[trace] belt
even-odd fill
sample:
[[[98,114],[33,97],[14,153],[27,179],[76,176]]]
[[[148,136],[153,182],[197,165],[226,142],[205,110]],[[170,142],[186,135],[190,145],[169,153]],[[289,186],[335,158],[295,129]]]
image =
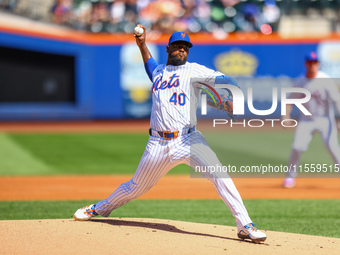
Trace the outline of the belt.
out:
[[[183,129],[181,132],[177,131],[158,131],[150,128],[149,131],[149,135],[154,136],[155,133],[159,135],[161,137],[168,140],[177,138],[179,136],[179,132],[181,136],[182,135],[188,134],[195,131],[196,129],[196,127],[191,127],[193,128]]]

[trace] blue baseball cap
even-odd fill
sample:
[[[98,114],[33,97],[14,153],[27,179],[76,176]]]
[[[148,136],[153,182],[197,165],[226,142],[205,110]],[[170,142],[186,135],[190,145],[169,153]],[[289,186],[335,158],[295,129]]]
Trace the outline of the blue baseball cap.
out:
[[[188,35],[186,33],[182,32],[176,32],[174,33],[173,33],[169,39],[169,41],[168,45],[173,44],[171,43],[182,41],[182,42],[186,42],[188,44],[189,48],[193,47],[193,45],[190,41],[190,39]]]
[[[317,52],[312,51],[308,53],[305,57],[305,61],[319,61],[318,57],[316,53]]]

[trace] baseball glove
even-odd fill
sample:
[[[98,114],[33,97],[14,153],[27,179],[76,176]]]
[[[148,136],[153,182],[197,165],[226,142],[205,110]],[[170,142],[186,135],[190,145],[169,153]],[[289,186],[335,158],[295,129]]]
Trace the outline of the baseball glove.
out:
[[[227,113],[230,118],[234,121],[236,121],[235,118],[236,117],[233,113],[233,99],[232,94],[229,89],[214,89],[211,85],[201,83],[207,88],[199,88],[202,90],[202,94],[206,94],[207,96],[207,105],[208,105],[214,108],[218,111],[220,110]]]

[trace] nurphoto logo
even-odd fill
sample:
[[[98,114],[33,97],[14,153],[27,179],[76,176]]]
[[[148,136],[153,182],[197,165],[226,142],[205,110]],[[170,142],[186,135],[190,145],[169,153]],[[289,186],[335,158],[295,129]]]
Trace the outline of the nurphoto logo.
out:
[[[312,114],[302,105],[311,99],[311,93],[307,89],[292,87],[280,88],[281,96],[281,116],[286,116],[286,105],[295,105],[303,114],[307,116]],[[215,89],[226,89],[231,92],[233,100],[233,115],[241,116],[245,114],[245,96],[241,89],[237,86],[229,84],[215,84],[214,89],[210,86],[204,83],[200,83],[211,89],[220,102],[220,97]],[[241,123],[236,121],[224,119],[213,119],[213,126],[230,123],[230,125],[241,125],[246,126],[246,124],[251,127],[262,127],[265,121],[270,122],[273,128],[275,122],[279,122],[284,127],[294,127],[297,125],[297,121],[293,119],[286,119],[282,120],[278,119],[257,119],[243,120]],[[278,87],[272,87],[272,104],[269,109],[263,110],[255,109],[253,101],[253,88],[247,88],[247,105],[250,112],[255,115],[260,116],[267,116],[275,112],[278,106]],[[201,115],[207,115],[207,94],[214,100],[212,93],[201,93]],[[291,93],[299,93],[300,97],[292,99],[287,97]]]

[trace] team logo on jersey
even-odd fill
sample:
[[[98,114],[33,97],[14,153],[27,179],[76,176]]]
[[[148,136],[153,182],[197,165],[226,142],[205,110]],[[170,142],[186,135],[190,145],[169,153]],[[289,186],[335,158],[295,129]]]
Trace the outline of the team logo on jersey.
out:
[[[170,89],[170,88],[174,87],[178,87],[180,84],[179,78],[180,76],[175,73],[169,79],[169,80],[162,81],[163,76],[161,76],[157,77],[153,84],[152,88],[152,92],[155,91],[160,90],[158,89],[164,90],[168,88]]]
[[[232,51],[222,53],[216,56],[214,63],[217,69],[221,72],[229,75],[230,76],[236,76],[240,77],[245,76],[253,76],[256,72],[258,65],[258,59],[253,54],[239,50],[230,50]]]

